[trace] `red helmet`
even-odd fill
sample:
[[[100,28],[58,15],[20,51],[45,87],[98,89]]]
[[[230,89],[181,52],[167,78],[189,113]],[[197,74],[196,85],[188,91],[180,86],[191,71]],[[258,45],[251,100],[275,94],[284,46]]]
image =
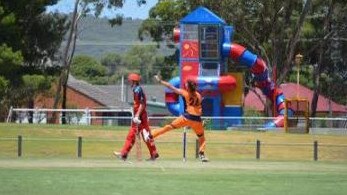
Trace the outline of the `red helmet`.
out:
[[[139,75],[135,73],[130,73],[128,76],[128,81],[135,81],[139,82],[141,79],[140,75]]]

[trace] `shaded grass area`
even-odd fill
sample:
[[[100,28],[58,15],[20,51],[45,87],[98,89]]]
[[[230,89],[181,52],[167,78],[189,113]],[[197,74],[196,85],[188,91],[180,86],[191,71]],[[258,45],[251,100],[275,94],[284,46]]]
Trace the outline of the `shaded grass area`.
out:
[[[201,164],[200,162],[160,161],[154,163],[142,162],[127,164],[116,161],[102,160],[97,161],[89,160],[39,160],[31,159],[15,160],[0,160],[1,185],[0,194],[108,194],[270,194],[313,194],[318,195],[333,194],[347,194],[347,165],[338,163],[320,163],[308,162],[304,163],[272,162],[250,162],[246,161],[226,162],[213,162],[206,164]]]
[[[22,158],[29,158],[33,157],[40,158],[77,158],[77,139],[80,135],[83,139],[82,146],[82,154],[83,158],[95,158],[108,159],[112,158],[112,151],[121,149],[128,131],[128,127],[100,126],[40,125],[20,124],[10,124],[2,123],[0,126],[0,158],[17,157],[17,135],[23,136],[22,149]],[[319,150],[318,157],[319,161],[347,161],[347,136],[298,134],[291,134],[280,132],[231,131],[212,131],[210,130],[205,132],[207,141],[206,153],[210,159],[217,160],[255,160],[256,154],[256,141],[261,140],[261,150],[260,160],[267,160],[296,161],[313,161],[313,142],[318,140],[319,146]],[[163,135],[156,140],[157,147],[161,157],[160,158],[165,160],[182,158],[182,128]],[[188,130],[188,146],[187,151],[188,159],[195,159],[196,136],[192,131]],[[142,153],[145,158],[149,155],[144,143],[142,144]],[[133,149],[130,158],[134,158],[135,153]]]

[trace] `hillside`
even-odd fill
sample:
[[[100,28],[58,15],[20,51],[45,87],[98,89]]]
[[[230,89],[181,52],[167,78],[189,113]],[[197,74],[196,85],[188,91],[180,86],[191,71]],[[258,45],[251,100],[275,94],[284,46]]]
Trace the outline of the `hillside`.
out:
[[[151,42],[149,37],[143,41],[138,40],[138,30],[141,25],[142,20],[134,20],[128,19],[124,20],[122,26],[117,26],[111,27],[106,19],[102,18],[86,17],[81,20],[79,28],[79,34],[76,47],[76,55],[83,54],[92,56],[98,58],[100,58],[103,54],[112,52],[119,53],[124,53],[129,50],[130,47],[134,45],[156,45],[156,42]],[[162,43],[159,52],[164,55],[168,55],[173,54],[174,50],[166,48]]]

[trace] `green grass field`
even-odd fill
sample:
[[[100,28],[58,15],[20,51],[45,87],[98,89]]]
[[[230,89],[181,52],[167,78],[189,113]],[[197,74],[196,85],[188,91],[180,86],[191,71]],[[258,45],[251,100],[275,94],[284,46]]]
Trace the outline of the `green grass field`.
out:
[[[347,194],[347,165],[338,163],[296,162],[242,161],[213,161],[204,164],[194,161],[183,162],[178,160],[150,162],[135,162],[131,164],[113,160],[105,160],[51,159],[47,160],[37,159],[1,159],[0,164],[1,182],[0,194],[121,194],[270,194],[313,194],[317,195],[336,194]]]
[[[0,124],[0,194],[171,194],[321,194],[347,194],[347,152],[346,148],[347,136],[289,134],[269,132],[207,131],[207,154],[212,162],[202,163],[195,159],[195,135],[188,131],[188,162],[182,162],[182,130],[168,133],[157,140],[157,146],[161,156],[157,162],[136,161],[134,154],[129,155],[131,163],[122,162],[112,157],[112,151],[120,149],[124,141],[128,128],[87,126],[30,125]],[[319,161],[312,161],[312,143],[316,139],[319,143]],[[76,157],[77,136],[83,137],[83,155],[81,159]],[[17,157],[17,135],[23,136],[23,153],[21,157]],[[262,144],[260,161],[255,159],[255,140],[261,140]],[[144,158],[148,155],[142,143],[142,153]]]

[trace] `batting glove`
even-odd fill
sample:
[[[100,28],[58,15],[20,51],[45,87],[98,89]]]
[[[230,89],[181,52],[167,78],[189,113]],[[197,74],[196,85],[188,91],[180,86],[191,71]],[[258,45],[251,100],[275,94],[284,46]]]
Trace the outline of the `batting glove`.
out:
[[[132,119],[135,124],[140,124],[141,123],[141,119],[140,121],[139,117],[135,116],[137,117],[135,117]]]

